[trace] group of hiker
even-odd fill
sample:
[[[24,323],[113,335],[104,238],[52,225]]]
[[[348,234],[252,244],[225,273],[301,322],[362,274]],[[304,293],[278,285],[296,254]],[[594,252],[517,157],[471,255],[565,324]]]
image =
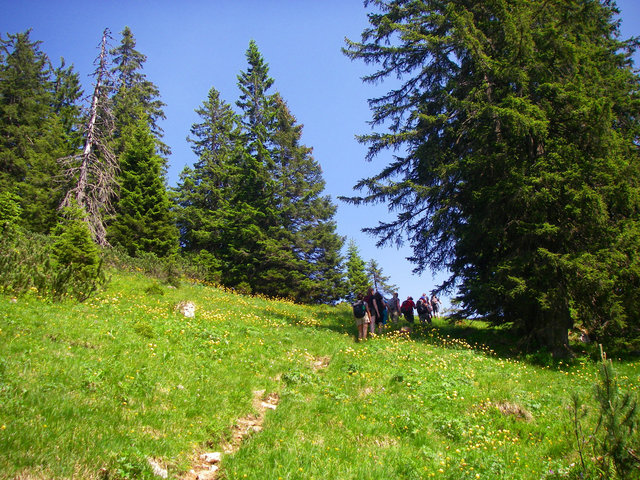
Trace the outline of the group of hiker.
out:
[[[419,321],[424,324],[431,324],[433,317],[439,317],[440,301],[434,292],[429,298],[424,292],[414,304],[413,297],[409,296],[401,304],[396,291],[390,299],[385,299],[380,292],[370,287],[366,295],[358,294],[357,299],[353,306],[353,311],[358,329],[358,339],[362,340],[366,339],[368,333],[381,333],[389,321],[396,325],[399,321],[401,314],[410,325],[415,322],[414,308],[417,312]]]

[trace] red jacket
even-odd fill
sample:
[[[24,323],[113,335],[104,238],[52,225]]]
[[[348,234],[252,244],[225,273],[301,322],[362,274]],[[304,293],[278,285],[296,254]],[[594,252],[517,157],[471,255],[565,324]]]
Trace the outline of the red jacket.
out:
[[[408,311],[413,311],[413,310],[415,307],[415,305],[413,301],[408,299],[404,301],[401,306],[401,312]]]

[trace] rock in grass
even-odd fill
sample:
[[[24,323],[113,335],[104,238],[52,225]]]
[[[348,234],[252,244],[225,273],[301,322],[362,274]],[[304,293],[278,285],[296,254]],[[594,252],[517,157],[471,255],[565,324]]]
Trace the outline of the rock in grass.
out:
[[[147,460],[152,469],[154,475],[158,476],[162,478],[168,478],[168,472],[166,469],[162,467],[158,461],[150,457]]]
[[[195,312],[196,308],[194,303],[189,301],[182,301],[176,305],[175,310],[177,311],[187,318],[191,318],[195,317]]]
[[[206,463],[211,464],[219,463],[221,460],[222,456],[221,452],[211,452],[209,453],[205,453],[201,455],[200,456],[200,460]]]

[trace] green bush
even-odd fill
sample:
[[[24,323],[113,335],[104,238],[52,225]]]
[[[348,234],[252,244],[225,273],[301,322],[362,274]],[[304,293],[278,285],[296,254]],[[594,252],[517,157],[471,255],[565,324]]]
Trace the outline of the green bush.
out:
[[[164,291],[162,287],[158,284],[154,283],[146,288],[145,287],[145,292],[149,295],[164,295]]]
[[[102,262],[99,250],[93,241],[88,227],[84,221],[82,211],[76,208],[67,210],[56,227],[52,236],[48,236],[20,230],[15,224],[15,215],[19,210],[5,194],[0,199],[0,221],[2,233],[0,237],[0,291],[15,295],[21,295],[28,292],[36,292],[41,296],[59,300],[68,296],[83,302],[98,288],[107,282],[102,269]]]
[[[55,261],[52,291],[54,298],[60,298],[67,295],[75,298],[80,301],[87,299],[97,288],[106,283],[106,279],[102,268],[103,264],[99,248],[92,239],[90,231],[85,219],[85,212],[78,207],[64,208],[62,216],[53,233],[52,255]]]
[[[184,257],[176,255],[172,255],[168,257],[159,257],[152,253],[139,253],[137,257],[131,257],[121,246],[117,246],[104,249],[103,256],[106,265],[121,270],[140,272],[157,279],[164,284],[178,288],[182,277],[204,281],[209,280],[207,273],[202,265],[196,263],[193,256]]]
[[[580,464],[575,467],[580,478],[633,479],[640,479],[640,459],[638,455],[640,448],[640,433],[638,429],[638,400],[631,392],[620,393],[611,361],[606,359],[605,353],[601,353],[601,363],[599,369],[599,381],[595,386],[595,397],[598,407],[596,424],[592,432],[586,436],[584,424],[588,416],[589,412],[577,393],[573,393],[570,408]]]
[[[19,199],[16,195],[6,192],[0,192],[0,232],[3,236],[15,232],[18,227],[21,211],[19,204]]]
[[[23,232],[14,231],[13,233],[0,236],[0,290],[9,294],[20,295],[30,291],[38,291],[46,296],[52,291],[52,283],[55,275],[50,256],[50,239],[45,236],[28,232]]]

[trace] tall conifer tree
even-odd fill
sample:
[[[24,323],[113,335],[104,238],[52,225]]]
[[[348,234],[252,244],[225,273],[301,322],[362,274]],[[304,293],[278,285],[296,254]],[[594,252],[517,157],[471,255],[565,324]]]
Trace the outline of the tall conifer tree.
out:
[[[163,131],[158,122],[165,119],[163,108],[165,104],[159,99],[160,95],[158,88],[141,72],[148,57],[136,50],[136,41],[131,30],[127,25],[121,33],[122,37],[120,45],[110,51],[113,58],[112,78],[114,82],[115,94],[113,99],[116,124],[115,136],[117,140],[115,150],[118,155],[122,152],[126,139],[122,137],[127,126],[136,124],[142,113],[148,121],[150,129],[156,139],[159,151],[164,155],[168,155],[170,151],[169,147],[162,142]]]
[[[320,166],[312,156],[312,149],[301,144],[302,126],[298,124],[279,93],[273,95],[274,117],[272,145],[273,177],[276,187],[274,194],[275,207],[279,216],[277,225],[269,229],[267,247],[273,254],[266,254],[264,283],[272,283],[272,290],[280,290],[279,294],[306,301],[331,301],[340,298],[344,292],[344,281],[341,266],[342,259],[339,253],[343,244],[343,239],[335,233],[336,226],[333,219],[336,209],[328,196],[322,195],[325,185]]]
[[[198,255],[198,261],[207,268],[211,280],[229,282],[228,272],[233,269],[230,265],[230,246],[239,240],[231,237],[229,222],[235,216],[234,211],[238,208],[234,183],[238,175],[238,162],[243,153],[239,148],[239,120],[229,105],[220,98],[220,94],[215,88],[211,88],[206,101],[196,111],[201,121],[192,125],[188,139],[197,158],[193,166],[184,169],[174,193],[175,202],[178,206],[178,223],[183,251]]]
[[[0,190],[17,193],[21,200],[23,227],[46,234],[56,224],[56,208],[63,193],[55,182],[61,171],[55,159],[66,154],[63,139],[63,126],[53,107],[54,102],[52,76],[49,60],[40,49],[40,42],[30,40],[31,31],[13,35],[9,34],[6,40],[0,38],[0,49],[2,61],[0,65]]]
[[[235,260],[229,264],[232,283],[242,283],[248,285],[252,290],[259,289],[263,279],[260,273],[265,262],[266,246],[268,239],[268,230],[278,225],[277,212],[275,206],[275,194],[274,165],[272,157],[272,146],[274,114],[272,94],[267,93],[275,81],[269,76],[269,69],[255,42],[251,40],[246,56],[248,65],[247,70],[238,74],[238,84],[241,94],[236,104],[240,110],[241,133],[243,152],[239,164],[240,168],[235,186],[237,202],[235,206],[237,211],[233,224],[234,237],[239,239],[231,249],[231,254]]]
[[[189,139],[198,158],[193,167],[184,169],[174,197],[180,208],[179,221],[184,251],[194,253],[223,284],[245,291],[292,298],[301,301],[333,301],[344,295],[340,251],[343,241],[335,232],[335,207],[328,197],[321,195],[324,187],[320,168],[311,155],[311,149],[300,144],[301,130],[280,95],[267,92],[274,83],[268,73],[268,66],[252,41],[247,52],[248,69],[237,77],[241,95],[237,103],[240,113],[235,115],[215,89],[211,89],[207,101],[196,111],[202,121],[193,125]]]
[[[346,297],[349,302],[354,302],[359,294],[365,295],[370,284],[367,274],[365,262],[361,257],[356,243],[352,240],[350,240],[347,251],[346,262],[347,292]]]
[[[155,141],[144,114],[140,112],[136,124],[128,127],[124,130],[125,147],[120,159],[120,193],[116,208],[116,217],[108,229],[108,240],[113,245],[122,245],[132,257],[147,252],[163,258],[177,253],[178,243],[178,233],[163,174],[163,161],[156,152]]]
[[[448,269],[453,275],[441,288],[459,287],[463,315],[479,313],[498,323],[508,323],[518,328],[525,343],[548,346],[555,355],[566,353],[569,328],[577,321],[598,338],[638,337],[640,263],[636,252],[640,246],[639,77],[633,73],[631,55],[636,45],[620,40],[613,2],[602,0],[443,1],[375,0],[368,3],[376,7],[360,42],[349,42],[346,55],[381,67],[365,79],[374,83],[393,75],[403,80],[398,87],[371,101],[374,125],[387,130],[362,137],[372,158],[387,147],[404,153],[379,173],[355,186],[368,192],[364,197],[350,199],[356,203],[385,201],[398,212],[397,220],[369,229],[384,242],[408,235],[418,268]]]

